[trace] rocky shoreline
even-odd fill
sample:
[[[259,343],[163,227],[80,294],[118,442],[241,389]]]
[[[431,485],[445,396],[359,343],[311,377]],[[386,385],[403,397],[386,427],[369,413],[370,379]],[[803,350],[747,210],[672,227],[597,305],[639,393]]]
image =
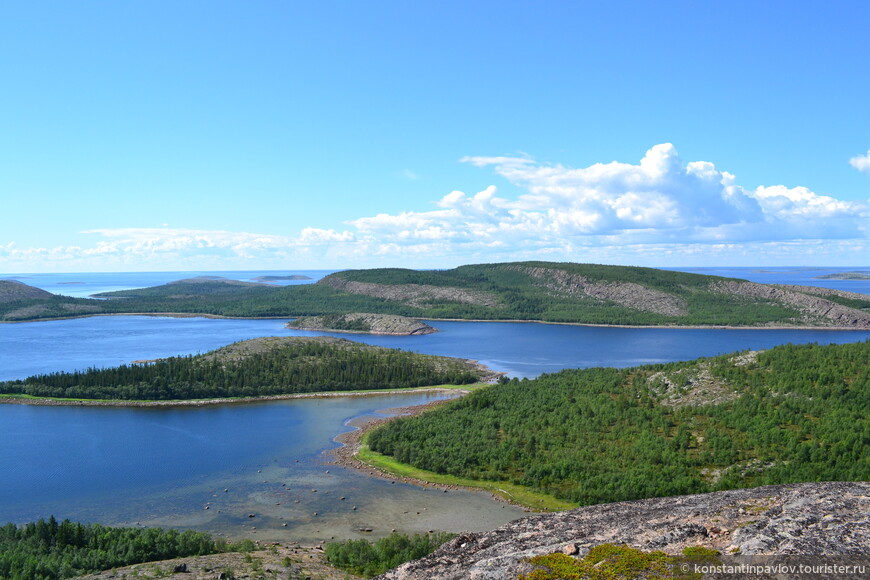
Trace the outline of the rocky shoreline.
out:
[[[101,400],[91,400],[77,399],[73,400],[17,397],[0,397],[0,404],[20,404],[38,406],[90,406],[113,407],[198,407],[212,405],[243,404],[292,399],[310,399],[369,396],[386,396],[400,394],[428,392],[439,393],[468,393],[464,390],[439,387],[418,387],[420,388],[367,391],[304,393],[238,398],[221,398],[193,400],[149,401]]]

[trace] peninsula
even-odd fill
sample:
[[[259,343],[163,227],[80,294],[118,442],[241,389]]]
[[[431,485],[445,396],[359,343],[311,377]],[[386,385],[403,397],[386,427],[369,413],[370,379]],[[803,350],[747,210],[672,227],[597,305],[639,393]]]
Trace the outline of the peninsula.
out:
[[[266,337],[239,342],[205,354],[170,358],[103,369],[45,374],[0,383],[0,394],[20,402],[15,396],[86,400],[127,401],[133,404],[144,401],[192,401],[219,399],[270,397],[293,394],[359,390],[369,391],[441,385],[459,385],[479,382],[489,372],[472,361],[410,352],[368,345],[331,337]]]
[[[578,505],[701,493],[760,485],[813,481],[870,481],[870,450],[860,442],[870,436],[870,373],[865,362],[870,359],[869,342],[828,345],[785,345],[761,352],[750,351],[691,361],[621,369],[599,368],[563,371],[528,380],[513,379],[477,391],[415,417],[397,418],[366,434],[368,448],[395,462],[434,474],[483,482],[485,486],[518,485]]]

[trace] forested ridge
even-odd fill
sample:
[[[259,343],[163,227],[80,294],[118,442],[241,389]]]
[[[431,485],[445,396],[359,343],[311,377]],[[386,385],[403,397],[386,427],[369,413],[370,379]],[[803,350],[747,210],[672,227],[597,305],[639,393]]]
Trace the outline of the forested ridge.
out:
[[[620,325],[692,325],[711,326],[828,325],[824,313],[832,304],[852,309],[849,314],[863,326],[870,327],[870,298],[852,294],[848,299],[834,295],[815,296],[820,302],[817,308],[800,307],[801,293],[795,289],[781,290],[788,297],[762,292],[747,292],[742,283],[763,289],[772,287],[731,278],[638,267],[532,261],[509,263],[466,265],[451,270],[425,271],[391,268],[341,271],[326,277],[317,283],[374,298],[387,297],[398,306],[414,309],[407,315],[426,318],[509,319]]]
[[[325,337],[272,337],[240,342],[207,354],[173,357],[143,364],[130,364],[104,369],[92,368],[84,371],[51,373],[0,383],[0,394],[21,394],[38,397],[133,400],[172,400],[261,396],[328,391],[418,387],[443,384],[468,384],[480,379],[483,372],[467,361],[429,355],[424,355]]]
[[[679,495],[770,484],[838,480],[858,481],[870,479],[870,342],[841,345],[786,345],[759,353],[744,353],[688,362],[623,369],[601,368],[564,371],[529,380],[514,380],[476,392],[418,417],[398,419],[368,434],[370,448],[421,469],[476,479],[510,481],[584,505],[659,496]]]
[[[517,262],[513,263],[467,265],[449,270],[427,271],[394,268],[340,271],[315,283],[282,287],[217,279],[189,279],[150,288],[102,293],[99,300],[24,293],[20,288],[6,301],[0,301],[0,320],[17,321],[97,314],[138,313],[183,313],[241,317],[285,317],[335,315],[357,312],[400,315],[416,318],[443,318],[495,320],[531,320],[593,324],[707,326],[759,326],[782,325],[870,328],[870,297],[847,293],[814,294],[811,290],[754,284],[744,280],[647,268],[569,263]]]
[[[246,546],[228,544],[216,541],[209,535],[203,532],[167,530],[151,528],[109,527],[97,524],[83,524],[64,520],[58,523],[53,516],[47,521],[42,519],[20,526],[10,523],[0,527],[0,580],[55,580],[137,563],[237,550]]]

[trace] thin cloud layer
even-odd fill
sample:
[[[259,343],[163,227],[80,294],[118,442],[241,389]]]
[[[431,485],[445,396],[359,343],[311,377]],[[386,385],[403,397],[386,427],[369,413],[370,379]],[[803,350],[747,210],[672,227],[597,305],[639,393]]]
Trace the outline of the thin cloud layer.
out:
[[[34,271],[25,265],[43,262],[47,268],[108,269],[204,269],[396,266],[441,267],[473,262],[536,259],[663,265],[794,263],[837,260],[844,264],[867,261],[870,202],[845,201],[813,192],[805,187],[759,186],[752,190],[737,184],[735,176],[706,161],[683,162],[672,144],[661,144],[650,148],[638,163],[598,163],[582,169],[537,162],[528,157],[465,157],[460,162],[490,169],[523,192],[514,197],[502,196],[494,185],[474,194],[454,190],[435,202],[436,209],[367,216],[346,222],[344,229],[303,228],[297,235],[161,228],[106,228],[82,232],[100,239],[89,247],[19,248],[13,243],[0,246],[0,264],[8,271]],[[870,150],[867,155],[849,161],[858,170],[870,171]]]

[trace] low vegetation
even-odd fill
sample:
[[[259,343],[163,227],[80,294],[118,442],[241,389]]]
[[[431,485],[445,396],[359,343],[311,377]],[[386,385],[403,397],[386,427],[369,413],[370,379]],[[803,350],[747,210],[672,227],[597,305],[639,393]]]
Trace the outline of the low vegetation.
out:
[[[506,481],[582,505],[773,484],[815,481],[860,481],[870,479],[870,373],[870,342],[839,345],[785,345],[765,352],[723,356],[695,361],[624,369],[601,368],[564,371],[529,380],[516,380],[481,390],[416,417],[400,418],[368,434],[370,449],[413,467],[441,474],[486,481]]]
[[[47,521],[42,519],[20,526],[9,523],[0,528],[0,580],[52,580],[66,578],[132,564],[183,557],[252,549],[253,545],[249,540],[238,544],[227,544],[213,539],[210,535],[201,532],[168,530],[153,528],[108,527],[97,524],[82,524],[64,520],[58,523],[53,516]]]
[[[369,578],[380,574],[405,562],[417,559],[427,555],[452,538],[454,534],[443,532],[410,535],[395,533],[374,542],[362,539],[327,543],[325,549],[327,561],[338,568]]]
[[[449,384],[470,384],[480,379],[483,372],[466,361],[372,346],[341,339],[286,337],[246,340],[208,354],[167,358],[148,363],[122,365],[114,368],[44,374],[0,383],[0,394],[18,394],[37,397],[126,400],[178,400],[216,398],[251,397],[313,392],[402,388]]]
[[[684,579],[682,580],[700,579],[703,575],[689,572],[690,568],[684,564],[712,565],[720,563],[719,552],[701,547],[689,547],[685,549],[682,556],[670,556],[660,551],[647,552],[623,546],[608,544],[603,544],[593,547],[584,558],[574,558],[565,554],[557,553],[533,557],[528,560],[537,568],[530,573],[520,576],[520,580],[609,580],[643,578],[647,580]]]

